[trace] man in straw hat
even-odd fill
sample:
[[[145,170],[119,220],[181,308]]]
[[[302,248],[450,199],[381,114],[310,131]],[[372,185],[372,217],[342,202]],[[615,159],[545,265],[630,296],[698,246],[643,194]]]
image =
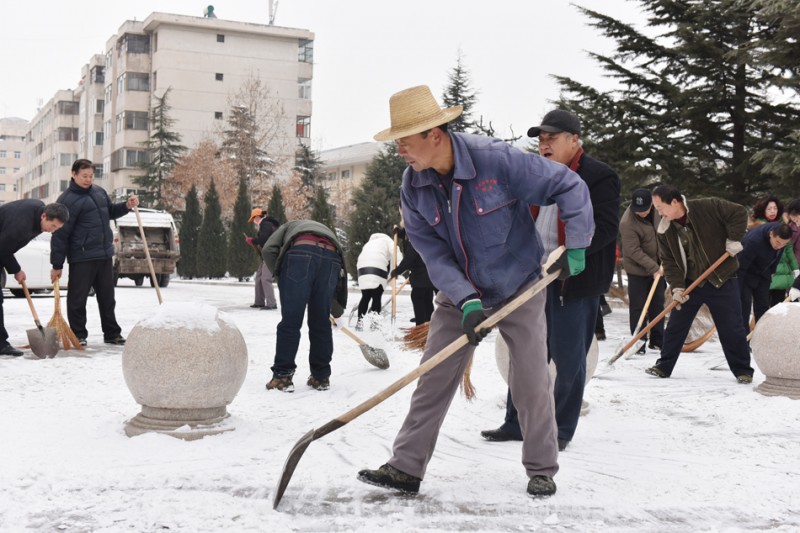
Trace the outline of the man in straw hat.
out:
[[[542,245],[529,210],[529,204],[558,204],[566,225],[566,243],[569,253],[562,271],[574,275],[583,270],[583,249],[590,244],[594,229],[590,199],[586,184],[565,166],[519,150],[497,139],[447,131],[447,123],[462,114],[461,106],[441,109],[427,86],[416,86],[393,95],[390,100],[391,127],[374,136],[377,141],[396,140],[399,154],[409,165],[403,176],[401,202],[407,234],[428,267],[432,282],[440,289],[422,361],[428,360],[461,335],[468,335],[469,344],[419,378],[405,422],[395,440],[391,459],[377,470],[360,470],[360,481],[406,492],[417,492],[436,443],[439,430],[469,360],[479,342],[489,333],[489,329],[474,330],[481,322],[541,277]],[[547,359],[544,292],[540,292],[498,323],[498,328],[509,346],[510,362],[509,382],[518,406],[523,435],[522,461],[529,478],[527,492],[534,497],[549,496],[557,491],[553,478],[558,469],[556,427]]]

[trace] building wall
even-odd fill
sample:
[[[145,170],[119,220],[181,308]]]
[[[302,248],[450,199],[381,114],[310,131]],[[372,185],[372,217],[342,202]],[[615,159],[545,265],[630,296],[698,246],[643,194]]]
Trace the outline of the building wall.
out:
[[[106,42],[102,54],[94,55],[82,69],[80,85],[73,91],[61,91],[39,111],[30,126],[20,196],[55,200],[70,176],[68,168],[64,169],[62,154],[88,158],[96,163],[96,182],[118,200],[137,188],[131,179],[142,172],[135,164],[145,153],[144,143],[150,138],[150,115],[154,97],[160,97],[169,89],[170,117],[175,121],[172,129],[181,136],[181,144],[191,149],[208,136],[218,141],[226,125],[235,94],[249,77],[259,78],[285,112],[275,128],[268,154],[279,163],[276,173],[277,179],[286,179],[290,175],[298,142],[309,142],[312,107],[310,85],[313,75],[313,33],[306,30],[152,12],[144,21],[126,21]],[[78,137],[68,145],[58,141],[58,128],[67,124],[78,129]],[[57,113],[59,101],[67,98],[78,105],[75,114],[67,117]],[[298,117],[304,117],[304,127],[298,130]]]
[[[323,178],[323,183],[329,195],[329,200],[336,208],[336,215],[339,220],[348,220],[353,207],[351,201],[353,193],[363,182],[367,168],[375,156],[379,154],[384,143],[372,142],[365,142],[322,151],[319,156],[322,162],[321,171]]]
[[[22,175],[25,147],[25,137],[29,121],[19,118],[10,117],[0,119],[0,206],[4,203],[18,199],[17,189],[19,180]]]

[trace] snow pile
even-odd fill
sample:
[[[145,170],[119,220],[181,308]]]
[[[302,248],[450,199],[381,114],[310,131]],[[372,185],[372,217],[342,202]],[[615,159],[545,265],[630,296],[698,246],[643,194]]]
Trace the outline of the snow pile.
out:
[[[194,330],[201,330],[211,333],[219,332],[220,328],[217,321],[221,320],[227,324],[235,325],[231,317],[221,312],[215,307],[204,303],[194,302],[166,302],[156,308],[156,311],[139,322],[138,326],[151,329],[176,329],[180,328]]]

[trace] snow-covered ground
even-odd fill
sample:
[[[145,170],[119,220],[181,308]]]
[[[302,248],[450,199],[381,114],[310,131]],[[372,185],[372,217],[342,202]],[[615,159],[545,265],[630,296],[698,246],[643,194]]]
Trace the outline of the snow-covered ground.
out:
[[[277,512],[271,508],[274,491],[287,454],[297,439],[384,389],[417,365],[419,354],[403,351],[388,325],[362,334],[368,344],[387,350],[392,368],[382,371],[367,364],[355,342],[336,331],[331,390],[322,393],[305,387],[307,340],[301,344],[294,394],[264,390],[273,356],[278,312],[252,310],[253,283],[204,283],[175,281],[162,291],[166,302],[204,302],[227,312],[247,340],[250,367],[244,385],[229,410],[235,431],[190,442],[156,434],[127,438],[123,424],[140,411],[124,383],[120,361],[123,348],[104,345],[94,298],[89,302],[89,351],[61,353],[54,359],[0,357],[0,531],[92,532],[219,531],[651,531],[666,532],[799,531],[800,527],[800,401],[763,396],[752,389],[764,378],[757,370],[753,386],[738,385],[728,370],[708,370],[722,361],[721,349],[714,339],[695,353],[683,355],[671,380],[652,378],[642,371],[657,358],[653,352],[616,363],[616,370],[591,380],[585,395],[591,406],[567,452],[561,453],[557,495],[547,500],[528,499],[519,443],[488,443],[478,433],[502,422],[506,389],[495,365],[493,333],[479,347],[472,376],[478,395],[472,403],[459,396],[454,401],[418,496],[400,496],[356,481],[358,469],[379,466],[389,457],[392,441],[406,412],[413,384],[344,427],[312,443],[301,460]],[[117,313],[124,335],[158,306],[154,290],[122,280],[117,290]],[[33,322],[24,299],[7,298],[4,309],[12,344],[23,345]],[[609,339],[601,344],[599,372],[627,332],[627,309],[618,306],[605,320]],[[411,304],[405,292],[398,303],[398,326],[410,326]],[[52,315],[52,297],[34,298],[43,323]],[[359,296],[351,293],[351,307]]]

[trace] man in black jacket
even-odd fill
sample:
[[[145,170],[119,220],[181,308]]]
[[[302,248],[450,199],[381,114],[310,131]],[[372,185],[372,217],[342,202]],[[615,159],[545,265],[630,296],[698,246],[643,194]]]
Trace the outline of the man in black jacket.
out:
[[[571,112],[557,109],[546,114],[541,125],[528,129],[528,136],[539,139],[539,152],[543,157],[564,164],[577,173],[588,186],[594,215],[595,230],[591,245],[586,250],[586,267],[582,274],[548,285],[546,309],[549,358],[554,361],[557,371],[554,389],[559,450],[563,451],[572,439],[578,424],[586,377],[586,357],[593,339],[599,306],[599,297],[608,291],[615,271],[617,234],[619,226],[620,186],[619,177],[611,167],[586,155],[580,139],[581,127],[579,118]],[[531,210],[544,246],[544,257],[564,242],[564,224],[559,215],[557,205],[542,207],[532,205]],[[505,422],[500,428],[480,432],[485,439],[491,441],[523,440],[517,413],[509,391]]]
[[[70,327],[84,347],[88,334],[86,327],[86,302],[91,288],[94,288],[99,309],[104,340],[108,344],[123,345],[125,341],[115,317],[113,266],[114,247],[110,221],[124,215],[139,204],[137,196],[132,195],[124,202],[113,204],[105,189],[93,184],[94,164],[86,159],[77,159],[72,166],[72,178],[68,187],[57,200],[69,209],[70,217],[63,229],[54,236],[51,242],[52,280],[61,277],[64,261],[68,259],[70,266],[67,300],[67,314]]]
[[[17,261],[14,254],[42,232],[52,233],[60,229],[69,219],[69,213],[65,206],[56,203],[45,206],[42,201],[33,199],[25,199],[7,203],[0,206],[0,268],[4,268],[19,284],[26,279],[26,275]],[[23,352],[10,345],[8,341],[8,334],[4,326],[3,303],[2,291],[0,289],[0,355],[21,356]]]
[[[273,286],[273,275],[262,259],[255,276],[255,303],[250,307],[262,310],[273,310],[278,309]],[[260,208],[256,208],[252,210],[249,221],[255,224],[258,228],[258,233],[255,238],[247,236],[246,241],[260,251],[274,231],[280,226],[280,222],[272,217],[268,217],[266,213]]]

